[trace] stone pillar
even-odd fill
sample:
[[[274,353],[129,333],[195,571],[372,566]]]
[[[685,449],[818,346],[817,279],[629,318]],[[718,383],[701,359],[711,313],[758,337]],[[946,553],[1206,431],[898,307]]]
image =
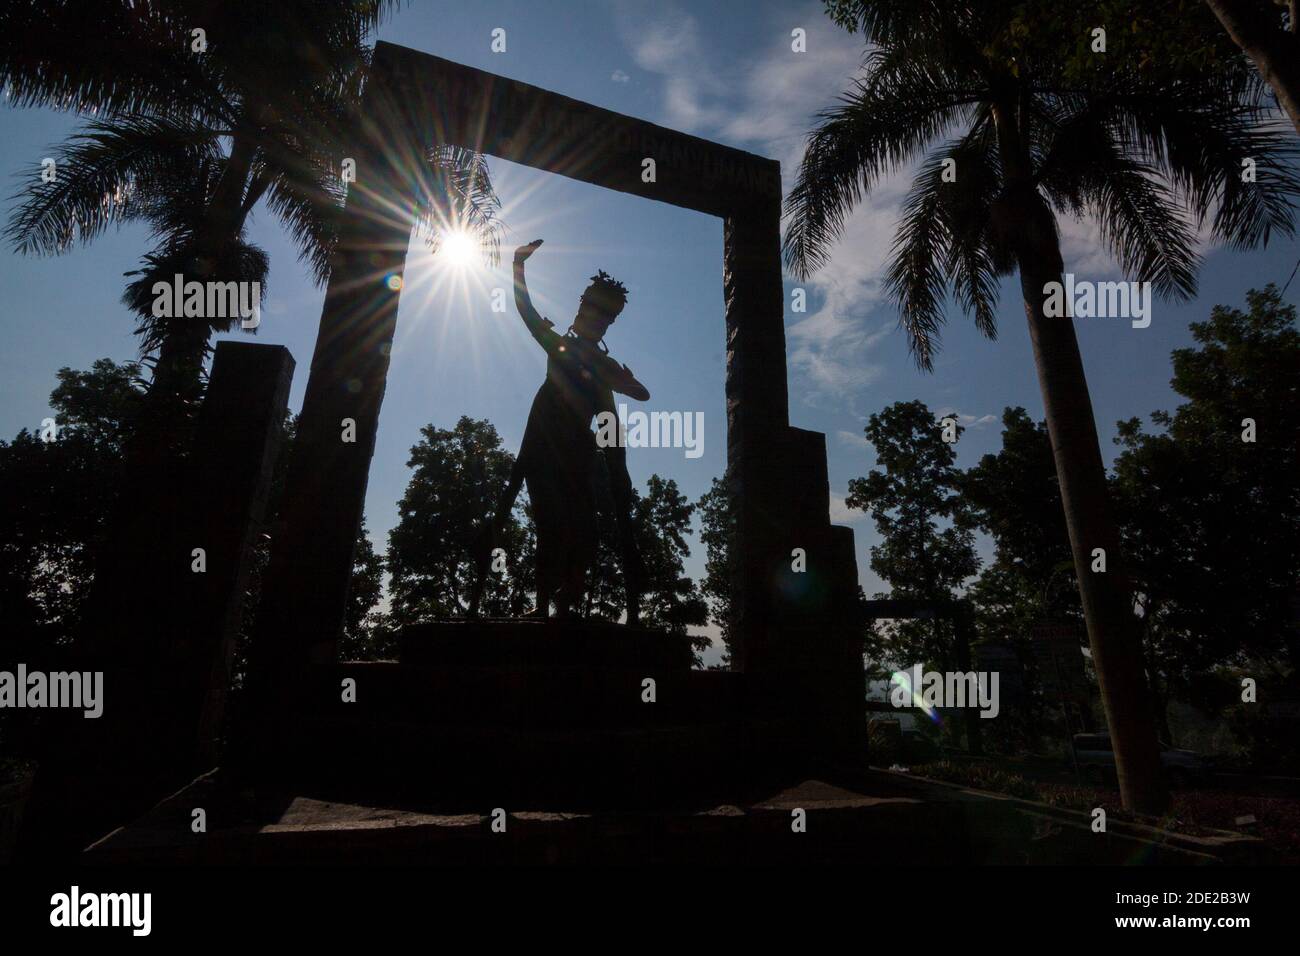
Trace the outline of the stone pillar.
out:
[[[216,758],[214,743],[221,728],[256,536],[262,531],[276,461],[280,450],[289,392],[295,364],[287,348],[224,340],[217,345],[205,400],[199,416],[196,445],[193,453],[194,491],[197,503],[193,545],[206,549],[207,571],[193,577],[196,589],[188,603],[191,625],[175,635],[180,668],[195,688],[196,714],[190,719],[191,733],[197,733],[199,766],[212,766]]]
[[[783,459],[787,464],[786,523],[782,562],[773,583],[776,588],[778,633],[771,653],[780,664],[780,676],[774,685],[782,689],[796,718],[801,749],[809,755],[825,756],[830,750],[829,742],[836,734],[843,673],[833,624],[832,603],[834,575],[825,435],[815,432],[789,427]]]
[[[137,517],[162,529],[159,550],[118,598],[122,606],[135,609],[132,615],[106,625],[103,647],[95,647],[93,632],[72,668],[102,671],[102,716],[86,720],[78,710],[54,712],[47,721],[33,807],[34,840],[72,851],[134,817],[192,777],[196,767],[202,767],[201,726],[211,735],[221,715],[249,569],[254,535],[260,532],[294,364],[284,347],[222,341],[217,348],[189,459],[175,472],[150,478],[171,490]],[[195,549],[203,549],[201,571]]]
[[[385,135],[382,128],[366,127],[352,152],[358,178],[349,187],[346,209],[331,272],[279,516],[256,629],[255,680],[288,706],[293,703],[281,694],[306,664],[334,662],[344,619],[354,555],[386,381],[407,249],[414,222],[410,213],[414,186],[405,167],[419,151],[399,133]],[[360,114],[377,122],[393,116],[378,79],[371,79]]]
[[[781,671],[775,647],[774,601],[776,577],[782,565],[787,514],[785,458],[782,453],[789,425],[783,316],[784,307],[780,253],[780,197],[767,202],[750,204],[727,217],[724,223],[724,284],[727,346],[726,395],[728,422],[728,475],[737,505],[736,577],[733,594],[734,624],[739,646],[737,668],[756,677]]]
[[[867,624],[861,599],[853,529],[847,527],[831,526],[831,589],[834,684],[830,695],[833,731],[829,744],[836,758],[851,763],[867,764],[866,696],[867,690],[863,656],[864,637]]]

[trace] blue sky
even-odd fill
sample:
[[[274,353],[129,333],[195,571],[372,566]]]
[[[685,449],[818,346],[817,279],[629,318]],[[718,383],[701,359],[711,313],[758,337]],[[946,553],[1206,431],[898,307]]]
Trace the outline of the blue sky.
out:
[[[406,459],[423,423],[449,427],[462,414],[491,419],[511,450],[517,450],[529,404],[544,374],[544,359],[515,315],[491,312],[490,289],[508,286],[509,249],[539,237],[547,242],[530,263],[530,284],[540,311],[565,329],[588,276],[603,268],[629,285],[630,302],[606,342],[653,392],[647,408],[704,412],[705,454],[693,461],[674,449],[633,449],[628,464],[639,486],[653,472],[672,478],[694,499],[725,466],[724,347],[721,220],[493,160],[492,166],[508,229],[503,267],[459,274],[427,256],[420,239],[414,241],[365,511],[373,540],[382,550],[408,476]],[[833,27],[816,2],[613,3],[429,3],[416,1],[379,31],[385,39],[779,160],[788,186],[815,114],[848,87],[861,58],[861,40]],[[842,508],[847,481],[873,467],[874,455],[861,436],[867,416],[894,401],[920,398],[938,413],[957,413],[969,427],[958,448],[962,467],[1000,446],[998,421],[1005,405],[1022,405],[1039,418],[1041,404],[1017,285],[1005,283],[999,312],[1000,338],[990,343],[954,308],[933,374],[916,371],[880,281],[908,177],[889,179],[853,217],[828,266],[808,284],[809,312],[786,315],[791,424],[827,433],[834,518],[856,529],[862,582],[869,594],[882,587],[867,565],[875,535],[868,517]],[[133,319],[119,303],[124,277],[148,248],[145,230],[129,226],[59,258],[31,258],[0,248],[0,300],[5,306],[0,359],[0,436],[40,424],[58,367],[87,368],[96,358],[134,359]],[[1174,406],[1169,350],[1190,344],[1189,322],[1204,318],[1215,303],[1242,305],[1247,289],[1286,280],[1300,255],[1300,242],[1274,240],[1266,250],[1243,254],[1206,248],[1198,298],[1188,303],[1156,302],[1150,328],[1134,329],[1123,319],[1076,321],[1107,461],[1116,420]],[[271,214],[258,208],[249,235],[271,255],[271,273],[257,341],[286,345],[298,362],[290,406],[300,404],[323,299]],[[0,164],[7,219],[20,173],[79,125],[76,116],[0,106]],[[1091,222],[1062,222],[1067,269],[1081,279],[1119,278]],[[807,53],[792,53],[789,34],[798,26],[808,31]],[[506,29],[507,52],[490,51],[492,30]],[[704,556],[696,549],[687,572],[699,577]]]

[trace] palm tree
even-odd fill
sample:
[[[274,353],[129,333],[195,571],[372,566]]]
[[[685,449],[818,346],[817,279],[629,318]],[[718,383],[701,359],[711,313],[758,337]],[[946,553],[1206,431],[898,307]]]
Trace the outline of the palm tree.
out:
[[[1126,588],[1090,398],[1072,322],[1044,314],[1045,285],[1063,280],[1057,214],[1093,214],[1102,238],[1129,277],[1152,283],[1161,296],[1188,297],[1195,291],[1195,230],[1207,224],[1215,237],[1246,249],[1293,228],[1290,200],[1300,191],[1300,181],[1285,163],[1294,153],[1291,137],[1259,125],[1264,112],[1258,80],[1245,64],[1218,73],[1151,80],[1129,62],[1098,59],[1097,69],[1066,73],[1063,53],[1087,38],[1086,24],[1056,11],[1029,30],[1011,29],[1018,4],[1002,0],[949,4],[938,0],[857,0],[839,3],[840,24],[862,30],[871,45],[863,76],[838,106],[821,114],[787,203],[786,262],[802,278],[823,265],[848,212],[885,175],[925,157],[908,196],[887,273],[888,289],[901,306],[901,322],[920,368],[931,370],[949,289],[986,337],[995,338],[999,278],[1018,271],[1093,658],[1113,739],[1124,806],[1153,813],[1167,805],[1130,597]],[[1258,181],[1242,183],[1242,157],[1257,161]],[[1105,550],[1107,573],[1091,571],[1096,548]]]
[[[349,131],[358,124],[357,106],[369,59],[366,39],[393,3],[381,1],[282,0],[269,4],[244,0],[198,5],[180,0],[104,3],[87,12],[76,4],[44,4],[26,0],[0,16],[0,78],[18,103],[62,106],[103,114],[56,152],[57,176],[47,183],[36,167],[6,233],[22,253],[56,254],[99,236],[107,227],[137,220],[150,224],[158,244],[146,257],[123,299],[139,316],[143,352],[157,352],[149,405],[163,419],[192,406],[200,391],[203,362],[212,332],[229,330],[231,319],[159,321],[151,313],[153,283],[179,272],[188,278],[266,282],[267,258],[243,238],[249,214],[261,200],[289,231],[318,283],[326,280],[345,188],[340,168]],[[483,157],[462,148],[438,148],[423,158],[428,168],[417,171],[427,191],[416,218],[476,231],[495,254],[497,202]]]

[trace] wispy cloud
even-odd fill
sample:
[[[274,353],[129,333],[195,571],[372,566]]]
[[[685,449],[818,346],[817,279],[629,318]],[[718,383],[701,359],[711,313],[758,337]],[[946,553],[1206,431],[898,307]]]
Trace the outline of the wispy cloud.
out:
[[[721,59],[700,21],[679,7],[660,7],[653,18],[624,10],[620,26],[637,66],[660,77],[663,87],[664,121],[673,126],[756,151],[780,160],[787,193],[803,156],[806,136],[818,114],[845,91],[860,68],[863,52],[862,38],[838,29],[826,18],[821,3],[808,3],[769,21],[771,42],[725,83],[717,66]],[[790,371],[800,381],[798,391],[809,404],[853,405],[853,398],[883,374],[883,367],[874,358],[873,349],[897,324],[893,317],[887,328],[879,328],[877,312],[882,300],[880,280],[908,179],[901,176],[886,179],[848,219],[843,239],[831,250],[829,261],[813,278],[800,284],[819,300],[818,312],[793,322],[788,330]],[[807,30],[807,53],[794,53],[789,46],[792,25]]]
[[[663,77],[666,120],[673,127],[687,131],[714,130],[730,115],[724,103],[728,90],[707,58],[696,18],[669,5],[662,9],[663,15],[654,19],[631,15],[625,9],[620,16],[620,30],[629,43],[635,63],[644,70]]]
[[[610,79],[614,82],[619,83],[625,83],[629,82],[631,78],[629,74],[620,69],[616,69],[611,75]]]
[[[830,495],[830,519],[833,524],[852,524],[865,521],[869,516],[866,512],[851,508],[846,504],[845,496],[832,491]]]

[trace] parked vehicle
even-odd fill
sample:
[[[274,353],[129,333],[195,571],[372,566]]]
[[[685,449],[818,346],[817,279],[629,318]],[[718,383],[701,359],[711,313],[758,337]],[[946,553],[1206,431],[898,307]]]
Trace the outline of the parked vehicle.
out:
[[[1082,775],[1091,782],[1098,783],[1114,782],[1116,774],[1116,765],[1109,733],[1077,734],[1073,736],[1074,761]],[[1205,755],[1192,751],[1175,748],[1160,742],[1160,760],[1169,784],[1174,787],[1180,787],[1206,778],[1210,772],[1210,763]]]

